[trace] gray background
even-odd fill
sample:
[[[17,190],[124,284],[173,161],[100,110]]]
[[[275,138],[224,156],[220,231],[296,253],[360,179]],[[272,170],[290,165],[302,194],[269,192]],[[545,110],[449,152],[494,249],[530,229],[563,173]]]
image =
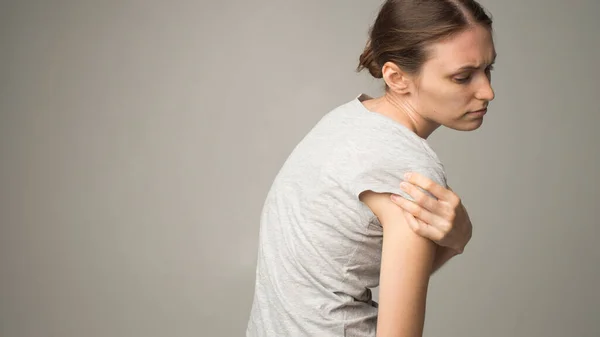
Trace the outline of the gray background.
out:
[[[0,337],[141,336],[242,336],[251,304],[260,210],[270,182],[293,147],[324,113],[362,93],[381,94],[381,82],[353,72],[380,1],[319,0],[295,1],[256,0],[252,1],[3,1],[0,8]],[[494,14],[498,59],[493,81],[497,94],[482,128],[469,134],[443,129],[431,136],[431,143],[447,167],[449,181],[468,207],[475,227],[473,239],[465,253],[432,277],[425,336],[547,336],[600,336],[600,263],[598,211],[599,189],[600,59],[599,0],[489,0],[481,2]]]

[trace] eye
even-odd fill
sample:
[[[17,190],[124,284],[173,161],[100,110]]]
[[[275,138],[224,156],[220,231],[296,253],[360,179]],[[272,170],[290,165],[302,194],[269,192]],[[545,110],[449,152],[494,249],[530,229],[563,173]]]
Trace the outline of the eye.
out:
[[[472,77],[472,75],[470,74],[466,75],[462,75],[454,78],[454,80],[456,83],[463,84],[467,83]]]
[[[491,73],[494,69],[494,65],[491,65],[487,67],[486,70],[486,75],[488,75],[488,77],[489,77]]]

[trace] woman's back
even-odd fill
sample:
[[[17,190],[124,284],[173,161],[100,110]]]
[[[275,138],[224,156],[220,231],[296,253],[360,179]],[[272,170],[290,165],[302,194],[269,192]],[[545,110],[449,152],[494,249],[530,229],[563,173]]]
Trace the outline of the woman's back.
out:
[[[357,198],[365,190],[394,193],[411,198],[398,188],[403,175],[406,171],[421,172],[433,178],[441,185],[445,186],[445,173],[437,157],[424,140],[400,124],[379,114],[368,111],[360,102],[368,96],[362,95],[327,114],[296,147],[278,174],[266,199],[261,219],[259,251],[254,301],[247,331],[247,336],[345,336],[375,336],[377,311],[376,304],[372,302],[370,288],[378,286],[382,236],[382,227],[371,210]]]

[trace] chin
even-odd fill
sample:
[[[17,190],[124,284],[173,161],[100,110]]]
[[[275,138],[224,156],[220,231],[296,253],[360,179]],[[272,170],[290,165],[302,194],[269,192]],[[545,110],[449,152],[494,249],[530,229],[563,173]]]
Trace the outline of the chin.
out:
[[[479,129],[483,123],[483,118],[476,118],[478,119],[464,120],[458,121],[452,125],[445,125],[448,127],[455,130],[460,131],[473,131]]]

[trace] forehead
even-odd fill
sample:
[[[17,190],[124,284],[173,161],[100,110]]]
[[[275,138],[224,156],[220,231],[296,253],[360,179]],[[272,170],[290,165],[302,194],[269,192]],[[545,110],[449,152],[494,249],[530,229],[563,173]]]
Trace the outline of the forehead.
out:
[[[461,32],[447,39],[435,43],[430,46],[431,56],[429,62],[443,68],[453,68],[468,65],[478,66],[492,63],[496,54],[491,32],[487,29],[478,25]]]

